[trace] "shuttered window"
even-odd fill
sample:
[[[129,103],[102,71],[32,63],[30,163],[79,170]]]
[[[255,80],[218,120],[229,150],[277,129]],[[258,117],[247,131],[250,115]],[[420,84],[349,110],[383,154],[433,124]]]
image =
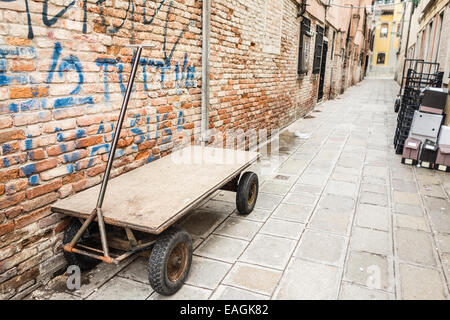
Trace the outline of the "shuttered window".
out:
[[[298,68],[297,73],[300,74],[308,73],[308,67],[309,55],[311,43],[311,20],[303,17],[300,29],[300,42],[298,52]]]
[[[313,70],[313,74],[317,74],[320,72],[323,43],[324,29],[320,26],[318,25],[316,29],[316,36],[314,54]]]
[[[307,69],[309,57],[310,47],[310,34],[311,22],[308,18],[303,18],[301,24],[300,36],[299,47],[299,52],[298,59],[299,57],[298,66],[298,75],[302,74],[307,73]]]

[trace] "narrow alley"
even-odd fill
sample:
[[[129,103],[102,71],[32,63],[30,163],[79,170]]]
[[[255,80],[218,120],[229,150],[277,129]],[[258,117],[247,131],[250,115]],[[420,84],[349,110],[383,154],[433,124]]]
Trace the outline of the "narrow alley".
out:
[[[247,217],[235,215],[235,195],[221,190],[181,222],[182,226],[193,235],[195,248],[193,263],[187,282],[178,293],[168,298],[153,292],[147,278],[147,257],[134,257],[118,266],[102,264],[83,276],[81,289],[74,292],[67,291],[64,277],[56,278],[45,288],[41,288],[31,294],[27,299],[287,299],[448,299],[450,286],[450,174],[400,164],[402,157],[394,154],[393,141],[397,115],[393,110],[398,86],[393,80],[366,79],[335,99],[318,105],[311,115],[290,125],[280,136],[280,167],[268,175],[263,166],[273,162],[271,156],[264,157],[251,170],[257,172],[260,178],[260,192],[255,211]]]

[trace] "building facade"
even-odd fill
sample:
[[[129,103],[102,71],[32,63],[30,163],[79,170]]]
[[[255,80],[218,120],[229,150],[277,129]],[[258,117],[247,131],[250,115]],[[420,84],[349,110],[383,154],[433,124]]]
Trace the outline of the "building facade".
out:
[[[439,71],[444,72],[443,81],[443,86],[448,88],[450,79],[450,0],[418,0],[406,4],[405,14],[403,18],[404,26],[402,34],[401,45],[399,55],[400,59],[398,67],[398,75],[403,71],[404,61],[405,57],[412,59],[421,59],[427,62],[439,63]],[[397,80],[400,81],[400,76]]]
[[[133,49],[126,45],[140,43],[154,43],[156,47],[144,50],[132,97],[116,154],[112,176],[116,176],[165,156],[175,147],[187,141],[198,142],[202,113],[202,1],[191,0],[95,1],[13,0],[0,3],[0,299],[21,298],[65,266],[61,245],[62,233],[68,222],[64,217],[51,213],[50,207],[55,201],[100,183],[131,67]],[[333,98],[363,78],[369,55],[368,42],[369,34],[367,0],[333,1],[333,5],[319,0],[235,0],[211,0],[209,128],[224,132],[228,130],[280,129],[310,112],[318,102]]]
[[[399,48],[402,25],[401,24],[401,19],[403,15],[404,5],[402,0],[378,0],[373,3],[374,12],[373,29],[374,40],[373,45],[373,55],[371,59],[370,74],[388,76],[394,75],[397,65],[397,56]]]

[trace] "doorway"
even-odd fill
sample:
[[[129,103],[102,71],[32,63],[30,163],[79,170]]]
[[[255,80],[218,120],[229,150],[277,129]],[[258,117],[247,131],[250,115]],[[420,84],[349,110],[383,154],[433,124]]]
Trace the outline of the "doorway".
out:
[[[324,89],[325,77],[327,57],[328,46],[328,42],[324,41],[323,43],[323,47],[321,61],[320,77],[318,93],[318,101],[322,100],[322,99],[324,95]]]

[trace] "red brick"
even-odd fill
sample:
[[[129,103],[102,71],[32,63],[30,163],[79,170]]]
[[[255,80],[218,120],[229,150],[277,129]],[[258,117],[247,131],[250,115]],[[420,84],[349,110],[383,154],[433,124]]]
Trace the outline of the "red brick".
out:
[[[2,293],[6,293],[10,290],[14,290],[33,279],[34,279],[40,274],[38,265],[32,269],[7,281],[1,284],[0,286],[0,290]]]
[[[10,208],[5,210],[5,215],[8,219],[12,219],[18,216],[23,212],[23,208],[20,206],[15,206],[17,207]]]
[[[44,97],[48,96],[48,88],[44,87],[13,87],[9,89],[10,93],[10,99],[18,99],[29,98],[40,97]]]
[[[51,206],[47,206],[45,207],[21,216],[15,219],[15,224],[18,229],[22,228],[51,214],[50,207]]]
[[[24,200],[26,196],[25,193],[26,192],[20,192],[12,195],[2,196],[0,199],[0,209],[4,209],[15,205],[19,203]]]
[[[36,69],[33,61],[29,61],[25,60],[21,61],[15,61],[13,60],[10,65],[10,71],[17,72],[28,72],[35,71],[35,69]]]
[[[173,111],[173,107],[171,106],[160,106],[162,107],[157,107],[157,113],[164,114],[164,113],[168,113]]]
[[[10,221],[6,223],[0,225],[0,236],[1,236],[5,234],[13,231],[14,229],[14,221]]]
[[[17,153],[20,149],[20,145],[19,142],[15,141],[17,142],[12,142],[7,144],[7,148],[4,144],[3,149],[3,154],[5,155]]]
[[[31,40],[26,38],[12,37],[7,37],[6,40],[9,45],[14,46],[30,46],[31,44]]]
[[[27,154],[25,153],[19,153],[21,154],[16,154],[7,156],[0,158],[0,168],[5,168],[26,162],[28,158]]]
[[[87,180],[85,179],[78,181],[72,184],[73,188],[73,189],[75,192],[79,192],[83,190],[87,187]]]
[[[9,195],[25,190],[28,186],[28,179],[18,179],[20,180],[15,180],[6,184],[6,193]]]
[[[42,149],[36,149],[38,150],[34,150],[30,152],[29,151],[29,156],[31,160],[35,161],[45,159],[46,156],[44,150]]]
[[[62,183],[63,185],[76,182],[81,180],[84,179],[85,175],[85,172],[82,171],[82,172],[75,173],[64,177],[62,179]]]
[[[26,191],[27,197],[28,199],[32,199],[47,193],[58,190],[62,185],[61,180],[56,180],[56,181],[43,185],[29,189]]]
[[[138,150],[140,151],[153,148],[156,144],[156,141],[154,140],[149,140],[144,142],[139,145]]]
[[[11,116],[9,115],[5,115],[7,116],[1,116],[0,119],[0,129],[8,128],[12,127],[13,121]]]
[[[21,167],[20,174],[21,177],[29,176],[33,174],[45,171],[53,168],[57,166],[58,162],[59,161],[55,158],[51,158],[53,159],[49,159],[34,163],[30,163],[25,165]]]
[[[104,120],[104,116],[102,115],[89,115],[91,116],[86,116],[78,118],[76,121],[78,126],[82,127],[100,123]]]
[[[48,156],[54,156],[59,155],[66,152],[70,152],[76,149],[74,148],[76,147],[74,142],[68,142],[70,143],[66,143],[54,146],[49,146],[51,147],[46,148],[46,153],[47,151]]]
[[[138,161],[142,159],[147,158],[150,156],[151,152],[150,150],[144,150],[146,151],[142,151],[137,154],[135,158],[135,161]]]
[[[57,234],[66,229],[66,228],[69,224],[70,223],[70,219],[68,218],[66,218],[53,229],[54,233]]]
[[[117,147],[120,148],[124,148],[130,146],[132,143],[133,145],[134,140],[131,136],[130,138],[123,139],[119,139]]]
[[[33,199],[22,202],[21,204],[23,208],[24,212],[30,212],[36,209],[40,208],[49,204],[56,201],[57,199],[57,194],[56,192],[52,192]]]
[[[102,173],[105,172],[106,166],[107,165],[102,165],[94,167],[93,167],[86,170],[86,174],[90,177],[92,177]]]
[[[25,135],[24,130],[20,130],[16,129],[17,130],[12,130],[0,132],[0,144],[7,143],[5,142],[10,142],[14,140],[21,140],[25,139]]]
[[[103,137],[101,136],[93,136],[91,137],[83,138],[76,141],[76,148],[84,148],[95,145],[100,144],[103,142]]]

